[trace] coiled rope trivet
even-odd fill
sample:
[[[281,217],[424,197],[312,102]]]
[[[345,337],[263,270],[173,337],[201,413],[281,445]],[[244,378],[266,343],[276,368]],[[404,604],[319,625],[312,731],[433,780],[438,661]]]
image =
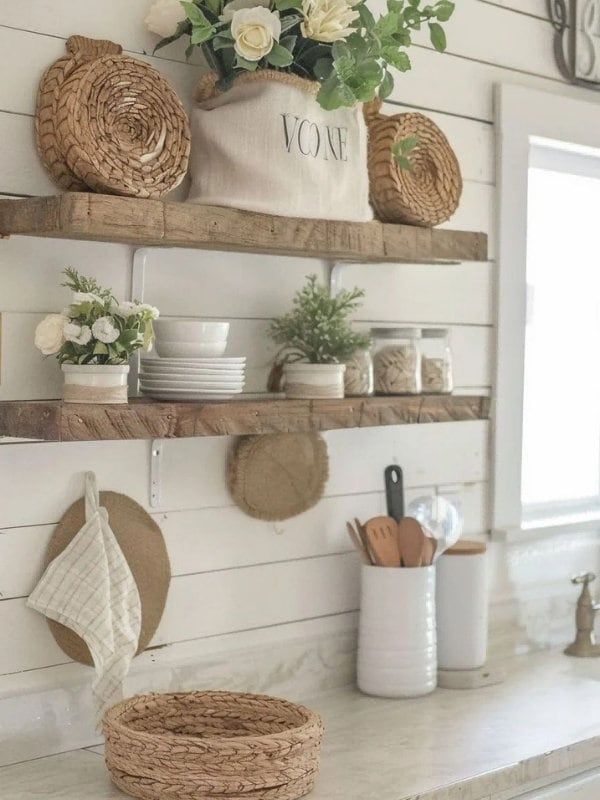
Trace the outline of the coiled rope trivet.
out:
[[[175,92],[161,75],[148,64],[120,54],[120,47],[110,42],[97,42],[80,37],[72,37],[66,45],[72,58],[60,61],[48,70],[40,86],[36,116],[39,151],[49,170],[63,188],[76,189],[87,187],[99,192],[145,198],[160,198],[181,183],[187,171],[190,148],[190,133],[187,115]]]
[[[420,113],[406,113],[389,116],[379,114],[380,101],[374,101],[364,106],[369,135],[368,164],[371,202],[379,219],[383,221],[410,224],[428,227],[436,225],[448,219],[458,207],[462,191],[462,181],[459,163],[445,135],[433,121]],[[400,168],[393,157],[392,148],[397,142],[415,136],[419,143],[408,155],[412,166],[410,170]]]
[[[311,791],[318,769],[323,727],[320,717],[309,709],[272,697],[239,693],[206,691],[185,693],[139,695],[117,704],[104,715],[103,728],[106,739],[106,762],[113,781],[120,789],[143,800],[210,800],[221,796],[230,800],[296,800]]]

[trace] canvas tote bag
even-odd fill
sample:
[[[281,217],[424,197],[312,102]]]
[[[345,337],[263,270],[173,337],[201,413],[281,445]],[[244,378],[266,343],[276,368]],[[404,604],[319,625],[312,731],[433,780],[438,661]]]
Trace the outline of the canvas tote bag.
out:
[[[262,70],[237,77],[231,89],[221,94],[216,91],[214,74],[203,76],[196,91],[197,106],[192,112],[192,146],[190,202],[219,206],[226,206],[273,215],[355,221],[368,221],[374,217],[370,208],[367,163],[367,132],[361,105],[329,111],[322,109],[315,99],[319,84],[286,73]]]

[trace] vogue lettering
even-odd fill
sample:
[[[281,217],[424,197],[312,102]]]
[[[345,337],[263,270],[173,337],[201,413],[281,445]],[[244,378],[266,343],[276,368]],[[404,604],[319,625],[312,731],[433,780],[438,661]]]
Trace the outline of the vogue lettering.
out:
[[[296,152],[305,157],[320,158],[326,161],[330,159],[344,162],[348,160],[347,151],[347,143],[348,131],[347,127],[318,124],[306,118],[301,118],[297,115],[282,113],[285,148],[288,153]]]

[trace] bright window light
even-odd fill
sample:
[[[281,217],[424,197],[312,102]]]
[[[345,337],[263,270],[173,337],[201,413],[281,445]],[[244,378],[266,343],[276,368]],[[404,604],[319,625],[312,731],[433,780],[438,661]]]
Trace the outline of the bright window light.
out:
[[[522,498],[525,517],[558,516],[570,512],[600,510],[600,158],[579,155],[569,169],[569,154],[543,147],[542,158],[531,157],[528,181],[527,279],[528,289],[528,313],[526,339],[523,423]]]

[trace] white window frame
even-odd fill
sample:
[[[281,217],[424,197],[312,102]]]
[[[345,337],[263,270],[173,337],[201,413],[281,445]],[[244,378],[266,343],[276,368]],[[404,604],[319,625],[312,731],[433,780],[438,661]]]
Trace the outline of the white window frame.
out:
[[[497,352],[492,454],[493,468],[492,493],[492,531],[503,538],[523,532],[560,532],[591,527],[600,530],[600,515],[588,508],[566,514],[563,506],[543,518],[524,521],[521,494],[526,308],[527,199],[530,147],[536,140],[553,141],[561,145],[600,151],[600,101],[592,102],[511,85],[498,85],[495,95],[497,171],[498,266],[497,271]]]

